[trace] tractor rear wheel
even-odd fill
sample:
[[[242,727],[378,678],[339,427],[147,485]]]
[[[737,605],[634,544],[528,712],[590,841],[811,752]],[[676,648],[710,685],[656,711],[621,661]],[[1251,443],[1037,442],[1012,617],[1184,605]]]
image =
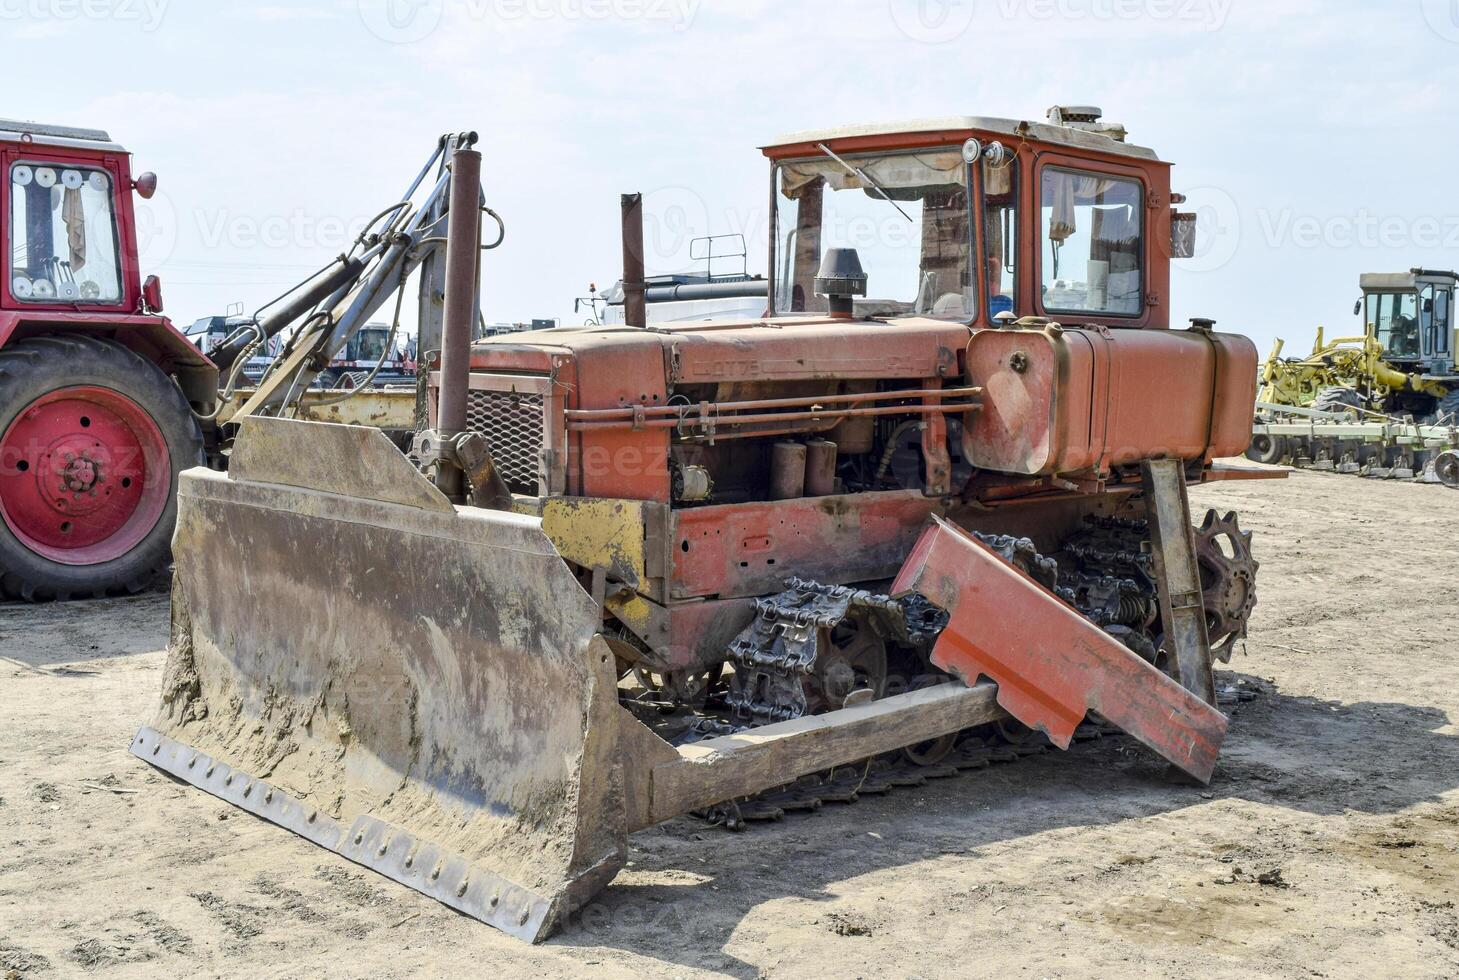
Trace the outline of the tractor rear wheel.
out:
[[[81,335],[31,337],[0,350],[0,596],[36,601],[140,591],[169,563],[179,471],[204,462],[201,432],[183,395],[174,382],[147,360],[115,342]]]
[[[1438,424],[1454,426],[1459,426],[1459,387],[1449,391],[1441,398],[1437,402],[1434,413],[1427,421],[1431,424]]]
[[[1358,416],[1366,406],[1362,394],[1355,389],[1341,386],[1331,386],[1320,390],[1309,407],[1317,411]]]

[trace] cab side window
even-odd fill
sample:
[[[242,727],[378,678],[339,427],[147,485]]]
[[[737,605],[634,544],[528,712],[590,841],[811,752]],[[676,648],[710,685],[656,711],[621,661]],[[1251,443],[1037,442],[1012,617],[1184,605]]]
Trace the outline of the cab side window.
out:
[[[1049,167],[1042,172],[1040,192],[1043,236],[1042,257],[1042,292],[1044,309],[1050,312],[1074,312],[1133,317],[1142,313],[1143,193],[1138,181],[1094,173]]]

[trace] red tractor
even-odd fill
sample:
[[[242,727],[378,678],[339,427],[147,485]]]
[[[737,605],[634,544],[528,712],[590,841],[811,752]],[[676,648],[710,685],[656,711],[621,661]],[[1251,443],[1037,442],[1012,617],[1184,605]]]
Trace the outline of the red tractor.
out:
[[[217,395],[217,369],[164,315],[157,277],[141,278],[132,193],[148,199],[157,187],[154,174],[132,175],[128,153],[102,131],[0,121],[0,214],[7,245],[0,309],[0,597],[43,599],[139,590],[169,561],[178,472],[204,460],[203,432],[193,410],[206,411]]]

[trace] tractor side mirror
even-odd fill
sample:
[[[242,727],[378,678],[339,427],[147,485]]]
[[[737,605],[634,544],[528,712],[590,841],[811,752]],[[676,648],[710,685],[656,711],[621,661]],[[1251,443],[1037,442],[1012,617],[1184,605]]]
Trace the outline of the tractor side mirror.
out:
[[[153,313],[159,313],[163,311],[163,303],[160,279],[155,275],[149,275],[144,281],[142,287],[142,301],[146,312]]]
[[[133,181],[133,188],[140,197],[145,200],[150,200],[156,192],[158,181],[157,174],[150,172],[145,172]]]
[[[1353,313],[1356,316],[1361,314],[1362,308],[1362,300],[1360,299],[1355,302]]]
[[[1423,303],[1423,312],[1431,314],[1433,311],[1433,302],[1431,298],[1426,298]]]

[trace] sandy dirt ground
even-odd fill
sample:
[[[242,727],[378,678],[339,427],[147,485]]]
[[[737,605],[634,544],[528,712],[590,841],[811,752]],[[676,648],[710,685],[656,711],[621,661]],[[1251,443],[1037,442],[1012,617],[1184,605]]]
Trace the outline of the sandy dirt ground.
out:
[[[1454,977],[1459,967],[1459,673],[1459,492],[1300,472],[1285,482],[1211,485],[1196,492],[1196,506],[1239,509],[1263,564],[1253,636],[1219,680],[1260,691],[1236,710],[1217,779],[1205,790],[1169,785],[1154,759],[1125,738],[1106,738],[996,767],[731,835],[685,818],[634,837],[630,867],[548,944],[530,948],[156,772],[127,755],[131,733],[154,710],[169,614],[166,594],[42,607],[0,606],[0,977],[113,976],[401,977],[459,975],[752,976],[1139,976]]]

